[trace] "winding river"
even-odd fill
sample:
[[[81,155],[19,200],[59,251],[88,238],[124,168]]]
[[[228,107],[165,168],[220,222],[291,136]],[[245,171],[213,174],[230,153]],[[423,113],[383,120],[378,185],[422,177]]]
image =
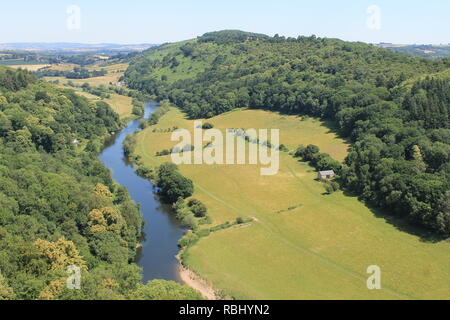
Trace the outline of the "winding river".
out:
[[[134,169],[130,162],[124,156],[122,146],[127,134],[133,134],[139,130],[139,119],[129,122],[125,128],[107,141],[103,150],[99,157],[104,166],[111,170],[113,178],[119,184],[127,187],[132,199],[141,206],[141,210],[145,222],[144,231],[145,237],[142,242],[142,248],[138,252],[137,262],[143,269],[143,280],[145,284],[148,280],[159,279],[181,282],[178,270],[178,262],[175,257],[178,252],[177,242],[182,237],[184,230],[174,218],[170,211],[170,208],[160,202],[154,193],[154,186],[147,180],[142,178],[135,174]],[[148,118],[158,107],[158,104],[154,102],[148,102],[145,106],[145,111],[144,118]]]

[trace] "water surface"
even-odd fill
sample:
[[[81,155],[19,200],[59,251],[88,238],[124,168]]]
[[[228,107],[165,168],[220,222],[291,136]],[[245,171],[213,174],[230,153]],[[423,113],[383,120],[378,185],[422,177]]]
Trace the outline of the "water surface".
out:
[[[127,187],[132,199],[141,206],[141,210],[145,224],[144,228],[145,238],[142,242],[142,249],[139,250],[137,260],[138,264],[143,268],[143,282],[155,279],[160,279],[171,280],[181,282],[178,272],[178,262],[175,257],[178,252],[177,242],[182,237],[184,230],[174,218],[168,206],[162,204],[154,194],[154,186],[147,180],[136,175],[131,164],[125,157],[123,151],[122,146],[127,134],[132,134],[139,130],[139,120],[132,120],[124,129],[118,133],[107,142],[104,149],[99,157],[101,161],[107,168],[112,170],[113,179],[119,184]],[[145,105],[145,112],[144,117],[147,118],[158,108],[158,104],[154,102],[150,102]]]

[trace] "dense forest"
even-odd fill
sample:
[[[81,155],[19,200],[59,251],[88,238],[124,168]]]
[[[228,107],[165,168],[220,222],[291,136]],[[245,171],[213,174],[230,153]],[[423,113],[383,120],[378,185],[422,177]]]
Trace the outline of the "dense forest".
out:
[[[191,289],[172,282],[152,281],[145,285],[141,283],[141,270],[134,262],[138,242],[141,236],[142,220],[139,208],[131,199],[126,189],[114,183],[109,172],[97,159],[104,137],[120,129],[120,122],[118,117],[107,104],[101,101],[92,102],[70,90],[61,89],[37,79],[27,71],[0,67],[0,299],[200,299],[200,295]],[[66,285],[68,270],[72,265],[81,269],[81,290],[70,290]]]
[[[193,118],[211,117],[236,108],[259,108],[291,114],[307,115],[333,121],[341,136],[353,142],[349,155],[339,169],[339,179],[342,187],[374,206],[384,209],[386,213],[403,218],[441,234],[450,236],[450,58],[436,61],[408,56],[364,43],[351,43],[333,39],[310,37],[286,38],[276,35],[272,37],[236,31],[212,32],[193,40],[152,48],[135,57],[125,75],[127,86],[171,101]]]

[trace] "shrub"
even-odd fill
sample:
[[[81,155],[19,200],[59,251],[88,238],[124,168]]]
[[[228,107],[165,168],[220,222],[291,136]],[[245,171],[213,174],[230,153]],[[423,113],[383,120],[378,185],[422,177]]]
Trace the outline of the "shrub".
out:
[[[283,144],[282,144],[278,147],[279,151],[283,152],[287,152],[290,150]]]
[[[337,182],[333,181],[331,182],[326,182],[325,185],[325,189],[327,193],[328,194],[332,194],[337,191],[339,190],[339,184]]]
[[[207,130],[214,128],[214,125],[210,123],[207,122],[203,124],[202,129]]]
[[[210,234],[210,230],[208,229],[202,229],[200,230],[199,230],[195,232],[198,236],[199,238],[206,237]]]
[[[207,209],[205,205],[203,203],[196,199],[193,199],[188,202],[188,206],[193,213],[194,213],[195,217],[200,218],[205,217],[207,214]]]
[[[136,145],[136,137],[132,135],[128,134],[130,135],[127,135],[125,140],[124,141],[123,146],[124,154],[127,156],[129,156],[134,153],[134,152]]]
[[[192,245],[197,242],[199,238],[198,235],[192,232],[188,232],[179,240],[178,245],[180,248],[184,248]]]

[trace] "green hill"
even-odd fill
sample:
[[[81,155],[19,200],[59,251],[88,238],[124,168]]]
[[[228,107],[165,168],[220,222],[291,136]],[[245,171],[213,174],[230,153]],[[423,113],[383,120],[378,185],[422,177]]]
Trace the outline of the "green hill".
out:
[[[235,31],[224,31],[206,34],[193,40],[152,48],[137,56],[125,74],[125,80],[130,87],[156,96],[160,99],[169,99],[192,118],[211,117],[238,108],[258,108],[292,114],[309,115],[334,122],[341,136],[352,140],[352,149],[339,171],[339,181],[344,189],[391,215],[404,218],[415,224],[429,228],[435,234],[450,235],[450,138],[450,88],[448,74],[450,60],[433,61],[404,55],[363,43],[350,43],[339,40],[310,37],[286,38],[278,36],[270,37]],[[436,79],[426,76],[440,74]]]
[[[379,46],[398,52],[400,52],[408,55],[426,58],[432,59],[436,59],[449,58],[450,56],[450,45],[406,45],[384,44],[379,44]]]

